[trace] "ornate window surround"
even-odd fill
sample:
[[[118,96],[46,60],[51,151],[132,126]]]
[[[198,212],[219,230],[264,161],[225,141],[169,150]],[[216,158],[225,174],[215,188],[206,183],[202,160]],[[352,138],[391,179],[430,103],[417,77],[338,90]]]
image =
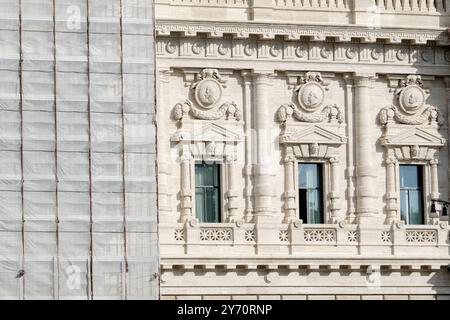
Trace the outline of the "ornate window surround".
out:
[[[222,222],[234,222],[239,221],[237,199],[238,195],[235,178],[237,162],[237,147],[243,140],[243,125],[240,121],[240,111],[234,102],[222,102],[222,92],[225,87],[226,80],[224,80],[216,69],[205,69],[196,75],[197,81],[191,84],[191,95],[194,101],[186,100],[177,104],[173,111],[173,117],[178,123],[178,130],[172,136],[170,140],[178,146],[181,169],[180,203],[181,209],[179,221],[183,223],[197,220],[195,216],[195,161],[213,161],[221,164],[221,208]]]
[[[436,217],[429,214],[431,200],[439,198],[438,167],[439,150],[446,144],[446,140],[439,132],[441,121],[438,108],[425,104],[430,91],[425,88],[421,75],[410,75],[403,79],[398,79],[398,87],[395,91],[394,104],[381,110],[379,117],[380,122],[383,127],[383,133],[379,143],[385,147],[386,181],[387,185],[386,202],[386,224],[401,222],[399,198],[400,191],[399,174],[399,165],[423,165],[424,220],[426,224],[434,224],[440,220]]]
[[[337,190],[339,155],[339,148],[346,143],[344,117],[342,109],[336,105],[325,105],[327,85],[323,79],[321,74],[316,72],[308,72],[303,76],[299,77],[299,85],[293,89],[296,102],[282,105],[277,113],[277,120],[283,125],[279,140],[283,151],[285,175],[284,212],[285,210],[284,223],[291,223],[299,220],[298,178],[298,163],[323,163],[324,223],[338,223],[346,220],[340,211],[340,199]]]

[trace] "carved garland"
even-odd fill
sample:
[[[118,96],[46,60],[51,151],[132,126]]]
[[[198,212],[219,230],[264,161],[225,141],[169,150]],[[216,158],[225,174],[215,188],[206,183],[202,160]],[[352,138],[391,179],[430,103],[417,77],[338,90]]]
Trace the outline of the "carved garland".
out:
[[[344,123],[344,115],[342,109],[337,104],[329,105],[324,108],[319,112],[312,114],[306,114],[299,111],[293,103],[288,103],[281,106],[277,113],[277,120],[281,123],[286,122],[289,118],[293,117],[301,122],[320,123],[325,121],[332,122],[336,121],[339,123]]]
[[[214,111],[203,111],[195,107],[190,100],[186,100],[177,104],[174,109],[174,119],[178,121],[183,119],[189,114],[193,117],[197,119],[206,120],[218,120],[224,118],[225,115],[227,120],[233,120],[240,121],[242,116],[236,104],[232,102],[225,103],[219,107]]]

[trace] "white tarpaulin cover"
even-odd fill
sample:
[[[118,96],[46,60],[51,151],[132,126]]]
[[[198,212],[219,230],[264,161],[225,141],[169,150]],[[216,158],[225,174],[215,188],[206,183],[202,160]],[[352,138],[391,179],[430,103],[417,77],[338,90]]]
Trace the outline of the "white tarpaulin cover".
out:
[[[155,161],[154,94],[154,66],[153,0],[0,0],[0,299],[158,299],[158,260]]]

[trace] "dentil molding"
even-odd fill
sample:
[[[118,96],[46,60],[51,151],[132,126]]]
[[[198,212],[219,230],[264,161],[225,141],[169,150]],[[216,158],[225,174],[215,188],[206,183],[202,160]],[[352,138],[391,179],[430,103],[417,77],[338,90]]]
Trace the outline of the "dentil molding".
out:
[[[341,42],[351,42],[354,38],[366,43],[374,43],[378,40],[385,40],[389,43],[400,43],[404,40],[410,40],[415,44],[420,44],[425,45],[429,41],[435,41],[439,45],[448,45],[449,41],[449,33],[445,29],[439,30],[423,30],[399,28],[371,28],[354,26],[348,27],[301,25],[278,24],[262,23],[249,23],[211,22],[185,21],[187,20],[179,21],[157,19],[156,24],[156,36],[170,36],[173,32],[180,33],[187,37],[197,37],[199,33],[205,33],[214,38],[221,37],[225,34],[230,34],[236,38],[247,39],[252,36],[257,36],[263,39],[273,39],[277,36],[281,36],[291,40],[298,40],[302,37],[308,37],[315,41],[323,41],[327,38],[334,38]]]

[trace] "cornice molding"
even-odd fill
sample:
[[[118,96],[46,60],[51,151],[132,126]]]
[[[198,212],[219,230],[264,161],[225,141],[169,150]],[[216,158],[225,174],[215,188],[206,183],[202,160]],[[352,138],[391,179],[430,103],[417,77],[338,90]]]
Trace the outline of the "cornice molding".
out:
[[[205,33],[210,37],[219,38],[226,34],[230,34],[234,36],[232,37],[245,39],[251,36],[257,36],[263,39],[273,39],[277,36],[282,36],[289,40],[298,40],[302,37],[310,37],[312,41],[324,41],[328,38],[334,38],[339,42],[350,42],[356,39],[368,43],[373,43],[379,40],[385,40],[389,43],[400,43],[404,40],[411,40],[413,44],[422,45],[426,45],[428,41],[435,41],[437,45],[449,45],[449,32],[447,28],[429,30],[425,29],[397,28],[388,28],[372,29],[355,25],[339,26],[278,24],[264,23],[234,22],[179,21],[162,19],[156,20],[156,36],[168,36],[173,32],[178,32],[187,37],[196,37],[200,33]]]

